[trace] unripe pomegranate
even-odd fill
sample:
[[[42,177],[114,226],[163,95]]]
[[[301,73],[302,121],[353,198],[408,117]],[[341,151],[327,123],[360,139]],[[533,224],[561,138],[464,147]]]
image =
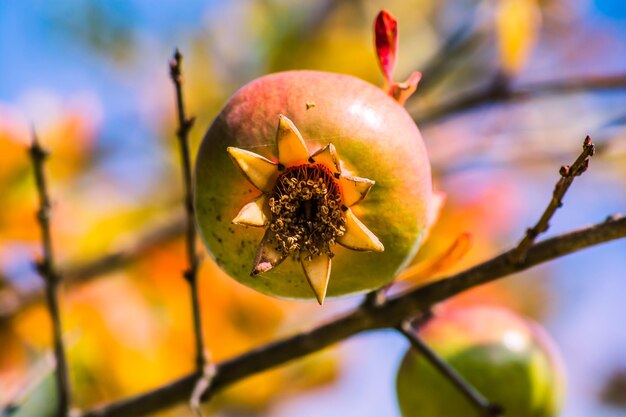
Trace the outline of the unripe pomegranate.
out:
[[[221,268],[240,282],[267,294],[287,298],[323,300],[326,287],[328,296],[338,296],[372,290],[389,283],[416,252],[425,228],[431,193],[430,166],[419,131],[403,107],[377,87],[350,76],[311,71],[293,71],[269,75],[251,82],[236,93],[217,117],[204,138],[196,161],[195,196],[197,223],[207,248]],[[302,194],[303,184],[321,184],[317,195],[311,187]],[[258,219],[237,219],[246,215],[244,207],[258,215]],[[333,219],[329,228],[322,214],[325,209]],[[284,134],[291,141],[282,148],[280,142]],[[314,261],[321,259],[307,271],[306,263]],[[282,200],[286,200],[284,207],[272,209]],[[297,226],[292,229],[284,227],[285,221]],[[260,202],[256,208],[247,204],[252,201]],[[281,214],[294,209],[292,217]],[[293,190],[285,188],[295,183]]]
[[[420,337],[489,401],[503,407],[505,417],[554,417],[559,414],[563,395],[564,379],[560,356],[553,342],[539,325],[502,308],[490,307],[471,307],[446,311],[436,317],[420,330]],[[403,360],[397,375],[397,392],[400,409],[404,417],[418,416],[423,417],[455,416],[478,417],[482,415],[464,395],[418,354],[410,349]]]
[[[431,197],[430,166],[419,131],[401,104],[415,90],[421,74],[415,72],[406,83],[392,83],[391,78],[397,44],[395,20],[383,10],[378,17],[375,31],[377,50],[386,81],[387,92],[351,76],[313,71],[292,71],[269,75],[253,81],[236,92],[215,120],[203,140],[196,163],[195,200],[197,223],[207,248],[221,268],[240,282],[269,295],[293,299],[317,299],[321,305],[326,295],[339,296],[373,290],[388,284],[414,255],[425,232]]]

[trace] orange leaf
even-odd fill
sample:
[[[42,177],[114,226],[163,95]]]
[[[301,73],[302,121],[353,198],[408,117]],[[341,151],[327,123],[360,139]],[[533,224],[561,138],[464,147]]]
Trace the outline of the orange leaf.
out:
[[[398,276],[397,280],[410,280],[422,282],[446,271],[459,262],[471,248],[472,244],[472,236],[468,233],[461,233],[447,250],[433,258],[410,267],[404,271]]]
[[[375,34],[375,43],[377,56],[387,84],[391,84],[392,73],[396,64],[396,54],[398,47],[398,43],[397,20],[387,11],[381,9],[375,20],[374,30]]]

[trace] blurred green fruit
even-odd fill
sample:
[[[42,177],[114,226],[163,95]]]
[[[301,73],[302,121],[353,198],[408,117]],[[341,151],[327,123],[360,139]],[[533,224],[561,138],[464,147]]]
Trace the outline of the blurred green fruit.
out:
[[[565,381],[560,357],[553,342],[539,325],[502,308],[490,307],[471,307],[461,309],[445,311],[433,319],[419,331],[420,337],[489,401],[504,407],[504,417],[553,417],[558,415],[561,407]],[[450,382],[413,350],[409,350],[402,361],[397,377],[397,392],[400,409],[403,417],[480,417],[480,412]]]

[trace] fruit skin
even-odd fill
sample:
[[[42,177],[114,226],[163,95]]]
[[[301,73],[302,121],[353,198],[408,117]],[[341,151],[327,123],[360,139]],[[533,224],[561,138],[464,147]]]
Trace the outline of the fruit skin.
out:
[[[503,406],[505,417],[553,417],[558,415],[563,397],[564,378],[561,360],[554,344],[539,325],[502,308],[492,307],[470,307],[445,312],[432,320],[420,332],[421,338],[456,370],[489,401]],[[398,372],[396,386],[400,409],[404,417],[418,416],[423,417],[448,416],[479,417],[480,413],[456,388],[420,356],[411,350],[406,353]]]
[[[403,107],[375,86],[350,76],[313,71],[292,71],[268,75],[253,81],[236,92],[215,120],[204,138],[196,161],[195,188],[196,221],[205,244],[214,259],[223,270],[238,281],[269,295],[292,299],[314,299],[299,262],[288,259],[272,270],[252,278],[250,274],[264,229],[234,225],[230,223],[242,207],[260,193],[240,173],[227,154],[226,147],[231,146],[250,150],[276,161],[275,137],[279,115],[283,114],[293,121],[300,131],[310,152],[316,151],[329,143],[333,143],[342,161],[342,166],[352,174],[376,181],[367,197],[354,207],[354,213],[385,245],[383,253],[354,252],[338,245],[334,246],[333,266],[327,295],[334,297],[376,289],[390,282],[416,252],[426,226],[428,206],[432,191],[429,161],[418,129]]]

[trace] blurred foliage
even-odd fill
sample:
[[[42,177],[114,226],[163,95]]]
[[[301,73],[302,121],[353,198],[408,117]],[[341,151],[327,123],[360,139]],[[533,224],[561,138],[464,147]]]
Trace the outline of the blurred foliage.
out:
[[[179,25],[163,39],[147,28],[139,7],[101,0],[77,7],[71,2],[43,14],[53,33],[61,33],[61,43],[82,48],[82,53],[132,85],[132,93],[111,105],[95,91],[73,95],[36,89],[23,92],[21,104],[0,101],[0,286],[27,291],[40,284],[29,265],[39,252],[39,234],[34,217],[36,197],[27,151],[33,122],[39,137],[51,154],[47,168],[53,199],[53,236],[61,266],[96,257],[131,241],[146,226],[182,213],[173,92],[165,69],[173,45],[183,43],[186,107],[198,118],[191,139],[195,151],[208,125],[232,92],[249,80],[268,72],[306,68],[348,73],[377,84],[383,82],[374,55],[371,21],[382,6],[399,18],[400,41],[397,80],[430,64],[455,29],[470,22],[471,46],[444,59],[432,76],[436,81],[409,106],[414,116],[426,106],[488,82],[495,73],[524,76],[542,36],[570,17],[559,0],[441,1],[272,0],[211,3],[194,12],[196,26]],[[78,407],[83,407],[139,393],[192,371],[194,350],[188,287],[181,275],[185,267],[183,240],[179,239],[146,252],[130,266],[68,290],[63,299],[63,325],[71,348],[69,356]],[[498,173],[476,178],[463,171],[467,160],[485,164],[509,155],[496,151],[486,135],[477,141],[486,124],[498,128],[510,118],[496,114],[493,123],[430,126],[423,129],[433,160],[436,187],[447,192],[447,201],[429,239],[415,260],[416,265],[441,256],[462,233],[472,237],[463,251],[418,280],[398,283],[397,289],[460,270],[492,256],[524,230],[518,219],[526,215],[520,179]],[[321,312],[317,305],[275,300],[253,292],[225,276],[207,256],[200,276],[203,331],[213,359],[222,360],[297,331],[343,307],[345,303],[331,303]],[[342,371],[339,354],[333,349],[246,380],[219,394],[207,410],[222,415],[266,415],[277,400],[337,381]],[[50,328],[44,304],[39,304],[0,324],[0,400],[10,401],[32,376],[30,370],[50,349]],[[549,285],[524,285],[516,278],[470,291],[451,302],[506,305],[541,319],[553,298]],[[51,409],[51,379],[45,374],[31,398],[36,411],[23,410],[19,416],[45,416],[42,404]],[[124,114],[121,129],[112,109],[129,105],[137,106],[136,113]],[[616,154],[614,167],[623,173],[623,151]],[[178,409],[158,415],[186,415]],[[532,171],[526,159],[518,164]],[[547,275],[548,268],[531,274]]]
[[[496,34],[498,42],[498,49],[503,70],[509,74],[516,74],[522,67],[528,58],[537,39],[540,26],[541,15],[537,0],[501,0],[496,7]]]

